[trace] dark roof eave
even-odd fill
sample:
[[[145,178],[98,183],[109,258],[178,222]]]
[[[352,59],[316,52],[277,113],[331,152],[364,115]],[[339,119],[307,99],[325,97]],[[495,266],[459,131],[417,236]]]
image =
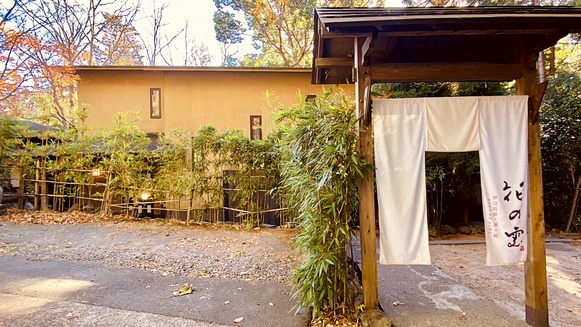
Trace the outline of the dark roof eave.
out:
[[[231,72],[254,73],[308,73],[312,70],[309,68],[279,67],[207,67],[161,66],[74,66],[74,70],[79,73],[80,72],[105,71],[120,71],[143,72]]]

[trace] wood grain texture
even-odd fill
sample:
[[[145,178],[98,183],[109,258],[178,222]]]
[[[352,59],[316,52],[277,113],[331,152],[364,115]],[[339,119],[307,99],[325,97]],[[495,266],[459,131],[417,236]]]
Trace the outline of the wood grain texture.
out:
[[[542,170],[540,136],[540,129],[538,117],[538,111],[546,84],[537,84],[537,74],[534,61],[525,65],[523,77],[516,81],[516,95],[529,95],[528,144],[530,204],[530,218],[527,259],[525,263],[525,289],[526,319],[527,323],[533,326],[549,327],[546,263],[544,209],[542,183]]]
[[[437,63],[397,64],[390,64],[379,66],[372,66],[371,70],[372,74],[372,83],[419,82],[417,81],[428,82],[449,81],[449,82],[472,81],[510,81],[522,77],[523,72],[523,68],[522,64],[504,64],[482,63],[460,63]]]
[[[373,170],[369,168],[367,178],[359,178],[358,183],[360,202],[359,214],[361,245],[362,282],[365,310],[378,308],[378,287],[377,268],[376,235],[375,203],[374,188],[375,179]],[[359,118],[363,114],[364,106],[364,96],[365,88],[371,85],[370,66],[363,66],[363,59],[361,55],[361,48],[365,39],[360,38],[354,40],[355,50],[355,57],[354,55],[356,78],[356,113]],[[373,127],[371,122],[369,126],[365,126],[360,120],[359,133],[359,151],[367,162],[373,164],[374,160],[372,135]]]

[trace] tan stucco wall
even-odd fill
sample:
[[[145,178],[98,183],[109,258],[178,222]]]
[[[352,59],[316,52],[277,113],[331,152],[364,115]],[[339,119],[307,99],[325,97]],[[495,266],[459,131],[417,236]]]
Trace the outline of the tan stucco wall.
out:
[[[260,109],[267,105],[263,95],[267,90],[279,99],[277,101],[287,106],[297,102],[297,90],[303,95],[322,93],[322,85],[311,85],[311,72],[270,71],[266,72],[246,71],[111,71],[79,71],[80,79],[78,90],[79,103],[88,105],[89,118],[85,121],[87,126],[107,126],[113,123],[113,116],[118,112],[139,108],[141,118],[140,127],[146,132],[166,132],[175,127],[183,127],[193,133],[203,125],[211,125],[220,130],[227,129],[243,129],[245,135],[249,136],[250,115],[262,115],[263,129],[263,139],[271,128],[270,112]],[[151,119],[149,109],[150,88],[161,88],[162,108],[161,119]],[[342,87],[350,95],[353,91],[353,85],[346,85]]]

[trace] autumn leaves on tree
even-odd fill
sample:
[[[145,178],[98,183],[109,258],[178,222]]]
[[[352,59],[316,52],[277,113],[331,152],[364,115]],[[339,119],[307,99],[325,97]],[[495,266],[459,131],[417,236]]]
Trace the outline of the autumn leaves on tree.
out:
[[[15,1],[12,7],[3,12],[0,28],[0,49],[2,68],[2,76],[0,84],[0,110],[15,117],[35,120],[47,124],[60,126],[66,129],[75,128],[82,117],[77,111],[76,80],[72,67],[76,65],[130,65],[141,64],[140,49],[135,30],[132,26],[138,7],[122,5],[112,8],[101,1],[91,1],[86,5],[62,1]]]

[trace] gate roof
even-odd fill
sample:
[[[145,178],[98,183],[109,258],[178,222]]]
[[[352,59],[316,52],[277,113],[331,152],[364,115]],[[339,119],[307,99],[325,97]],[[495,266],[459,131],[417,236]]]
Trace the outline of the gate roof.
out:
[[[315,12],[315,27],[312,83],[317,84],[351,83],[354,51],[354,38],[362,38],[365,58],[371,64],[371,78],[373,83],[382,82],[472,81],[505,81],[522,77],[522,64],[528,62],[540,51],[554,45],[561,38],[568,34],[581,31],[581,8],[565,7],[542,7],[522,6],[517,7],[391,8],[317,8]]]

